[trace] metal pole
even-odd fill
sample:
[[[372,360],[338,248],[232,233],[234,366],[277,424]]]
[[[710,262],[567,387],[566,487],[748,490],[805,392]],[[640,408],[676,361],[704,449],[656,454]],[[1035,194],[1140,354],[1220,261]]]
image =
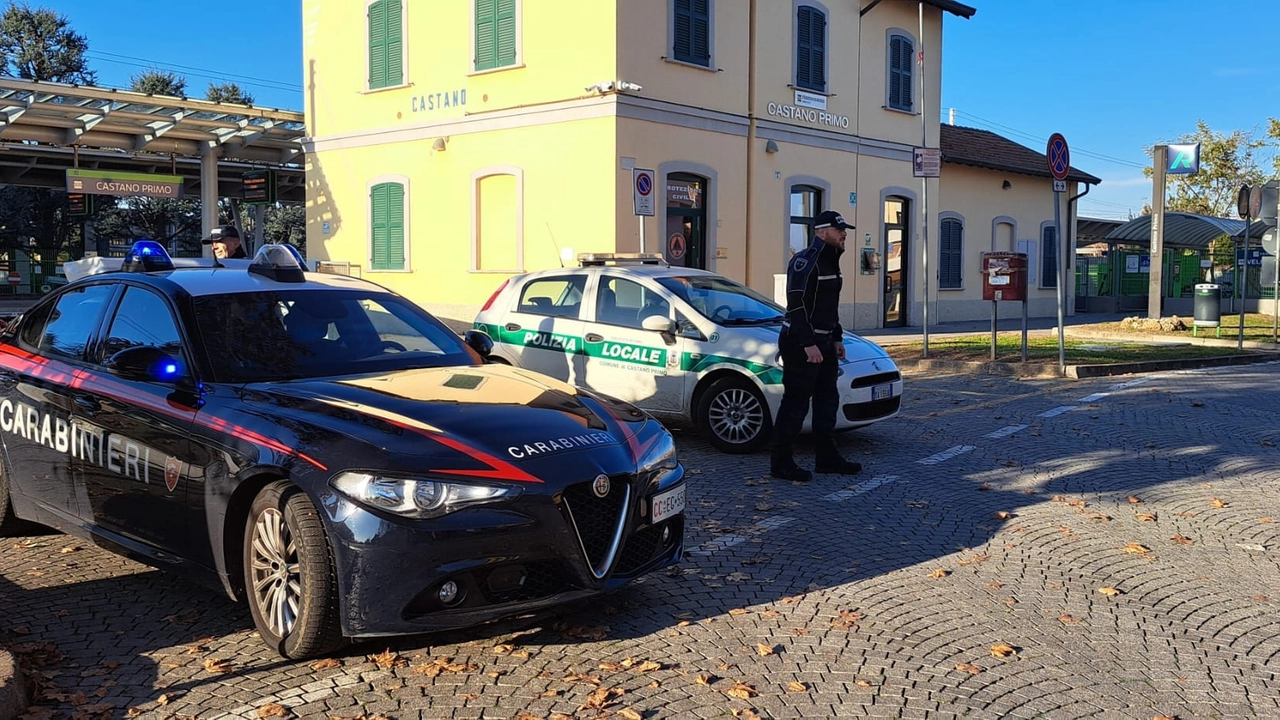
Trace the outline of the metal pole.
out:
[[[640,231],[639,250],[640,253],[645,253],[646,244],[645,229],[645,216],[640,214],[639,219],[639,233]]]
[[[1060,212],[1061,206],[1060,191],[1054,190],[1054,213],[1055,239],[1059,247],[1055,249],[1058,262],[1057,274],[1058,278],[1057,287],[1058,313],[1058,334],[1059,366],[1065,373],[1065,335],[1064,331],[1065,317],[1065,256],[1062,248],[1065,244],[1062,238]]]
[[[1280,333],[1280,252],[1277,257],[1273,258],[1273,280],[1274,284],[1273,289],[1273,345],[1277,344],[1277,338]],[[1273,230],[1270,232],[1277,232]]]
[[[928,358],[929,340],[929,274],[928,227],[929,223],[928,208],[928,177],[922,177],[922,271],[924,283],[923,288],[923,307],[922,358]],[[927,125],[926,87],[924,73],[924,27],[923,12],[924,2],[918,2],[918,41],[919,45],[918,56],[918,66],[920,78],[920,89],[919,93],[922,140],[921,147],[928,147]]]
[[[997,358],[997,344],[998,340],[997,335],[998,305],[998,301],[992,300],[992,307],[991,336],[991,346],[990,359],[994,362]]]
[[[1153,194],[1151,226],[1148,295],[1148,319],[1160,319],[1162,310],[1162,264],[1156,260],[1163,256],[1163,230],[1165,215],[1166,173],[1168,161],[1168,147],[1164,145],[1156,145],[1154,149],[1153,168]]]
[[[1024,299],[1022,302],[1022,335],[1021,358],[1022,362],[1028,361],[1028,301]]]
[[[1247,274],[1243,269],[1247,267],[1248,259],[1249,232],[1251,221],[1250,216],[1246,213],[1244,229],[1242,233],[1242,242],[1241,261],[1237,263],[1237,284],[1241,292],[1240,319],[1238,341],[1238,350],[1242,350],[1245,330],[1245,309],[1247,301],[1247,292],[1244,285]]]

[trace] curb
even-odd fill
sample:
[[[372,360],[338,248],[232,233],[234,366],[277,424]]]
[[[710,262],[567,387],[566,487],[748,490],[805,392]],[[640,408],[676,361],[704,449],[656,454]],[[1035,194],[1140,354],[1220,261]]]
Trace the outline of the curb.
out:
[[[23,714],[27,707],[27,697],[24,679],[13,655],[6,650],[0,648],[0,720],[15,720]]]
[[[991,361],[985,362],[935,360],[894,360],[903,373],[922,373],[930,371],[939,371],[960,374],[971,374],[1026,378],[1059,378],[1082,379],[1148,372],[1250,364],[1273,361],[1277,356],[1265,353],[1205,358],[1191,358],[1127,363],[1067,365],[1064,370],[1053,364]]]

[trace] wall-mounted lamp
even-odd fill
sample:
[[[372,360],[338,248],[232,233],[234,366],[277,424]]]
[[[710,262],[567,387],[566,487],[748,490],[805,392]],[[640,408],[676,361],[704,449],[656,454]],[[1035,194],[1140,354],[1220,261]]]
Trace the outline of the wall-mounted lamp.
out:
[[[443,137],[439,137],[433,142],[432,148],[434,151],[441,152],[445,151],[447,148],[447,140]]]
[[[1012,186],[1011,182],[1008,180],[1004,180],[1003,182],[1002,189],[1007,190],[1011,188]]]
[[[779,152],[779,147],[777,143],[773,140],[768,140],[765,147],[765,152],[771,154]]]

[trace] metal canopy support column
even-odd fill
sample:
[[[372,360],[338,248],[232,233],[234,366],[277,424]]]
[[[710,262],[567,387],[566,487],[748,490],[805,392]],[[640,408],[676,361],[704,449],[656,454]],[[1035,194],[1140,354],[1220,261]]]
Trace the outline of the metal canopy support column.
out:
[[[217,147],[211,146],[206,146],[201,150],[200,187],[202,222],[202,237],[208,237],[219,223],[218,205],[219,195],[218,162],[219,151]],[[203,246],[202,255],[211,256],[212,251],[210,246]]]

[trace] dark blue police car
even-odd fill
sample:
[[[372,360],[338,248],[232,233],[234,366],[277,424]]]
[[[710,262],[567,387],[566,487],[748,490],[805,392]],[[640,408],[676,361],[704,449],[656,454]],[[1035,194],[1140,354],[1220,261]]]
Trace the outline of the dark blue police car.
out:
[[[251,260],[173,260],[159,244],[141,242],[116,269],[86,275],[44,298],[0,332],[0,532],[28,520],[72,533],[149,564],[194,572],[248,603],[262,638],[285,657],[300,658],[336,651],[347,639],[464,627],[602,592],[682,558],[685,488],[672,437],[659,423],[631,406],[525,370],[484,362],[490,339],[473,331],[463,340],[423,309],[376,284],[345,276],[306,273],[301,257],[289,246],[268,245]]]

